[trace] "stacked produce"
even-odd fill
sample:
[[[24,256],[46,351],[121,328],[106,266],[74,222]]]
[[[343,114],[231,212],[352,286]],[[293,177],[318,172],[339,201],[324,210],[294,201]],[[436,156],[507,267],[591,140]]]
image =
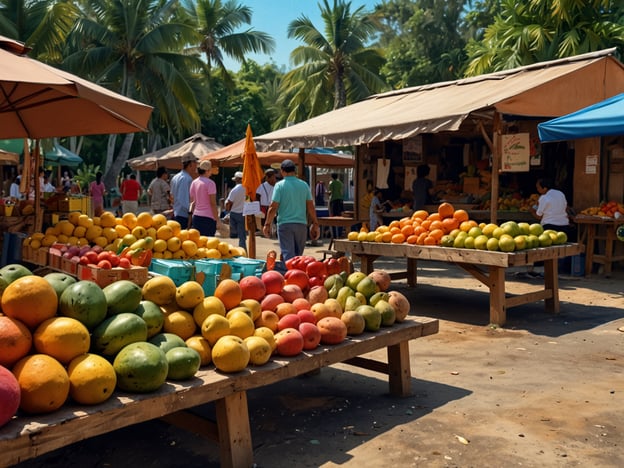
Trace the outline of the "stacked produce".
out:
[[[590,207],[583,210],[579,213],[581,214],[590,216],[607,217],[618,219],[624,215],[624,204],[616,202],[612,200],[611,201],[602,203],[597,207]]]
[[[24,240],[24,246],[34,249],[41,247],[49,247],[56,244],[66,245],[68,250],[71,246],[80,247],[91,246],[97,251],[113,252],[128,257],[133,265],[149,265],[150,258],[175,259],[228,258],[245,255],[244,249],[234,246],[215,237],[202,236],[197,229],[183,229],[177,221],[169,220],[163,215],[144,212],[138,214],[128,213],[118,218],[111,212],[105,211],[101,216],[92,218],[79,212],[68,212],[68,217],[47,228],[44,233],[35,233]],[[72,249],[72,257],[76,251]]]
[[[528,197],[522,197],[519,193],[515,193],[499,197],[497,201],[498,210],[505,211],[515,211],[526,212],[530,211],[530,208],[538,203],[539,198],[539,194],[532,194]],[[490,208],[491,204],[491,200],[487,199],[478,208],[482,210],[486,210]]]
[[[347,238],[351,241],[360,241],[388,243],[438,246],[510,252],[532,248],[563,244],[567,242],[567,234],[561,231],[546,230],[538,223],[532,223],[508,221],[499,225],[494,223],[478,223],[470,218],[465,210],[455,210],[450,203],[445,202],[439,205],[437,212],[431,214],[424,210],[415,211],[412,216],[393,221],[387,226],[379,226],[375,231],[369,232],[364,228],[359,231],[349,232]]]
[[[264,272],[261,276],[245,276],[238,282],[226,277],[219,282],[212,296],[205,296],[202,286],[193,280],[177,286],[167,275],[150,278],[142,287],[123,279],[102,288],[92,281],[80,281],[65,273],[54,272],[42,277],[35,275],[22,265],[8,265],[0,270],[0,397],[4,403],[0,412],[0,426],[12,418],[18,408],[29,414],[47,413],[59,409],[69,398],[78,404],[92,405],[106,401],[116,390],[141,393],[155,391],[167,380],[188,380],[203,366],[213,365],[220,372],[239,372],[249,365],[262,366],[273,356],[293,356],[317,346],[339,344],[349,335],[371,332],[405,319],[411,307],[405,296],[395,291],[387,292],[391,278],[384,271],[375,271],[368,276],[360,272],[350,273],[328,263],[301,257],[289,263],[290,268],[285,275],[273,270]],[[323,279],[322,284],[311,285],[308,271]]]

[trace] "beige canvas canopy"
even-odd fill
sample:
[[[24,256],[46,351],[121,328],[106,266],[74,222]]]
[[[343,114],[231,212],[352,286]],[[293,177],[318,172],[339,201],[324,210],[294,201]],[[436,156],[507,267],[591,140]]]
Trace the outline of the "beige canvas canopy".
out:
[[[358,145],[387,140],[400,140],[424,133],[435,133],[443,131],[457,131],[469,116],[491,120],[494,112],[513,115],[549,118],[564,115],[624,91],[624,65],[612,56],[615,48],[601,51],[460,80],[402,89],[372,96],[365,100],[321,115],[295,125],[255,137],[258,150],[274,150],[288,148],[332,147],[350,145]]]
[[[202,160],[207,159],[217,163],[219,167],[233,167],[242,166],[243,160],[242,156],[244,148],[244,138],[232,144],[207,154],[201,157]],[[352,155],[339,153],[327,153],[315,152],[312,150],[305,150],[305,164],[309,166],[318,167],[353,167],[354,163],[354,158]],[[299,156],[298,152],[273,151],[263,152],[256,152],[261,165],[268,166],[280,163],[286,159],[292,159],[297,165],[299,162]]]
[[[182,157],[189,155],[193,155],[198,159],[209,152],[217,150],[223,146],[215,141],[213,137],[208,137],[200,133],[197,133],[185,139],[181,142],[135,158],[129,159],[126,163],[134,170],[151,170],[155,171],[158,167],[164,167],[170,169],[182,169]]]
[[[0,150],[0,165],[18,165],[19,163],[19,155],[16,153],[8,152],[1,149]]]

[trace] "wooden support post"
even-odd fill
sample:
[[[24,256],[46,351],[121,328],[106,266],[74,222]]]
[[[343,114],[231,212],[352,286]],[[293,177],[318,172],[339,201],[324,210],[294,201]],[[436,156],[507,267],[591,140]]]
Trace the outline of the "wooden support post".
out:
[[[492,168],[491,186],[490,205],[490,223],[497,223],[498,200],[499,188],[499,173],[501,166],[502,153],[501,144],[502,124],[500,112],[495,111],[493,125],[493,141]]]
[[[247,396],[245,391],[234,393],[216,401],[216,408],[219,442],[221,467],[238,468],[251,467],[253,464],[253,452],[248,412]]]
[[[505,267],[489,266],[490,308],[490,323],[502,326],[506,323],[506,312],[505,283]]]
[[[387,352],[389,383],[389,390],[392,395],[401,396],[409,396],[411,392],[411,375],[409,351],[409,342],[405,341],[395,345],[387,346]]]
[[[544,260],[544,285],[546,291],[552,291],[552,296],[545,298],[545,307],[546,311],[554,313],[559,313],[560,308],[559,301],[558,274],[558,258]]]

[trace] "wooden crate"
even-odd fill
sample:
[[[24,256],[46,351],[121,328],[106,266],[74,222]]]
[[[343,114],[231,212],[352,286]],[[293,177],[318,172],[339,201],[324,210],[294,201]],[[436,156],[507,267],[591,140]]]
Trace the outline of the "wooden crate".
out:
[[[76,275],[79,280],[88,280],[96,282],[101,288],[120,280],[128,280],[140,286],[141,286],[148,280],[148,269],[144,267],[133,267],[128,269],[122,268],[103,269],[93,265],[79,265],[77,267],[77,271]]]

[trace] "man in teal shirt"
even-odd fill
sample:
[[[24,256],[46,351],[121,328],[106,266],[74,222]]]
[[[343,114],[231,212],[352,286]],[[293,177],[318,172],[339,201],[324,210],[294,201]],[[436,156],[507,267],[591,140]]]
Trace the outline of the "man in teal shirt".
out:
[[[263,232],[267,238],[270,234],[270,227],[277,214],[277,234],[283,261],[303,254],[307,237],[308,215],[312,221],[310,234],[313,239],[318,239],[320,232],[310,188],[307,183],[296,176],[296,166],[292,160],[284,160],[281,165],[282,180],[276,183],[273,192],[271,205],[269,206]]]

